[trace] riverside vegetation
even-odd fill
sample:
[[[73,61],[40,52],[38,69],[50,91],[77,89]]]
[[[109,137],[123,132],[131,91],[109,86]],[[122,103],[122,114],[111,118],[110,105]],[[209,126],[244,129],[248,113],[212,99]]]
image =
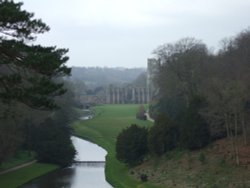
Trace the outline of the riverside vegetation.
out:
[[[158,70],[152,80],[157,88],[149,108],[150,115],[156,120],[154,126],[149,122],[135,119],[137,105],[115,105],[99,106],[94,109],[96,117],[92,120],[84,122],[80,121],[73,125],[76,134],[94,142],[105,148],[108,152],[106,173],[108,181],[116,187],[155,187],[147,181],[159,186],[186,187],[249,187],[249,182],[247,178],[249,174],[250,155],[249,142],[250,127],[248,114],[250,109],[250,63],[250,32],[248,28],[232,38],[222,40],[222,46],[217,53],[211,52],[204,43],[193,38],[185,38],[173,43],[167,43],[157,48],[154,52],[158,62]],[[75,103],[69,84],[62,78],[70,74],[70,69],[66,65],[68,58],[66,54],[68,50],[29,44],[37,35],[48,31],[49,27],[39,19],[35,19],[33,14],[21,9],[23,4],[7,0],[2,0],[0,4],[0,120],[0,162],[2,169],[11,167],[6,162],[21,151],[36,152],[35,158],[42,162],[54,163],[63,167],[68,165],[72,162],[75,152],[70,139],[72,129],[69,125],[77,116],[72,109]],[[59,166],[35,164],[29,167],[0,176],[0,183],[7,184],[7,180],[11,181],[10,186],[16,187],[31,178],[53,169]],[[125,143],[127,138],[131,139],[143,133],[143,138],[137,140],[136,147],[141,145],[144,149],[128,161],[128,155],[121,155],[117,152],[124,150],[118,148]],[[19,161],[13,161],[12,166],[34,158],[25,157]],[[138,135],[133,133],[130,129],[138,130]],[[124,164],[117,160],[116,156],[121,160]],[[70,90],[66,94],[66,87]],[[120,140],[116,142],[118,138],[126,138]],[[53,146],[48,149],[47,145]]]
[[[124,188],[139,187],[150,188],[154,188],[158,187],[149,184],[138,181],[131,177],[129,173],[129,168],[124,164],[120,162],[116,159],[116,153],[115,149],[116,141],[118,135],[122,130],[126,128],[131,124],[136,124],[147,128],[153,125],[148,121],[137,120],[135,115],[139,106],[137,105],[104,105],[94,107],[94,111],[95,115],[93,119],[85,121],[78,121],[73,124],[73,127],[76,135],[83,138],[91,141],[99,145],[107,150],[108,154],[106,158],[106,167],[105,171],[107,180],[110,183],[115,187]]]
[[[32,160],[36,159],[40,162],[47,163],[53,163],[58,165],[36,163],[28,167],[4,174],[0,174],[0,187],[17,187],[26,182],[36,177],[62,166],[67,166],[72,162],[75,152],[70,139],[71,131],[69,124],[71,120],[77,118],[72,109],[72,92],[66,92],[66,86],[63,77],[70,75],[71,69],[66,66],[68,58],[65,53],[69,50],[55,47],[46,47],[39,45],[31,44],[39,34],[49,31],[50,28],[40,19],[34,18],[34,14],[22,9],[23,3],[6,0],[0,1],[0,106],[0,171],[4,170],[26,162]],[[28,155],[20,155],[20,153],[26,153],[27,151]],[[30,154],[35,152],[35,156]],[[55,148],[61,148],[57,151]]]
[[[120,138],[130,138],[135,135],[129,128],[119,134],[117,145],[118,158],[130,166],[140,165],[140,163],[131,163],[131,161],[142,161],[142,155],[147,156],[148,161],[141,164],[142,170],[137,171],[138,168],[130,172],[138,179],[153,182],[157,185],[172,187],[249,187],[250,183],[248,180],[249,175],[250,153],[249,141],[250,129],[249,117],[250,107],[250,87],[249,83],[250,75],[250,66],[249,62],[250,58],[250,29],[246,29],[234,37],[223,40],[223,47],[216,53],[212,53],[202,41],[192,38],[187,38],[181,39],[174,43],[168,43],[160,46],[154,52],[157,58],[155,65],[156,69],[153,79],[157,91],[150,106],[150,114],[155,120],[155,124],[149,129],[147,143],[145,143],[145,139],[137,140],[136,146],[140,146],[143,151],[141,155],[137,155],[137,148],[132,149],[130,155],[123,154],[121,149],[127,143],[126,139],[120,140]],[[143,136],[142,131],[137,133],[136,138]],[[148,147],[148,156],[144,151],[146,151],[145,147]],[[164,162],[157,164],[159,159]],[[134,156],[133,160],[131,160],[130,156]],[[211,145],[211,149],[206,148]],[[138,173],[143,175],[138,177]],[[132,125],[131,130],[135,128]],[[199,161],[202,165],[196,163]]]
[[[250,151],[249,142],[249,118],[247,115],[250,109],[249,104],[250,99],[249,80],[250,76],[249,67],[250,41],[250,30],[244,30],[233,38],[229,39],[223,41],[223,48],[219,50],[217,54],[210,52],[204,43],[193,38],[185,38],[180,40],[175,43],[168,43],[161,46],[154,51],[158,59],[158,71],[154,76],[153,81],[158,89],[150,106],[150,114],[155,118],[155,124],[149,130],[147,135],[144,129],[142,129],[134,125],[120,132],[117,136],[116,151],[116,157],[130,167],[138,165],[142,165],[146,164],[145,159],[148,159],[148,166],[147,171],[140,170],[131,171],[131,174],[140,174],[138,179],[142,181],[150,181],[160,186],[195,187],[241,187],[250,186],[248,178],[250,160],[249,155]],[[154,168],[154,161],[168,156],[175,155],[176,150],[183,154],[177,164],[170,160],[170,165],[167,161],[163,168]],[[194,160],[195,158],[204,166],[196,165]],[[166,174],[165,178],[158,178],[160,173]],[[216,149],[207,150],[209,144]],[[186,173],[183,174],[182,168],[187,169]],[[193,165],[194,170],[188,169]],[[189,172],[194,173],[187,176]],[[190,153],[186,157],[185,153]],[[182,179],[177,177],[187,177]],[[227,165],[219,165],[218,163]]]
[[[218,187],[243,187],[248,185],[248,178],[250,174],[249,169],[238,166],[235,165],[233,156],[228,156],[228,152],[231,148],[230,141],[223,139],[210,144],[203,149],[193,151],[177,149],[170,151],[161,156],[152,156],[146,155],[143,162],[131,167],[124,164],[116,159],[116,152],[115,150],[117,137],[122,131],[128,129],[132,123],[133,124],[141,125],[139,127],[148,129],[152,128],[153,122],[138,120],[135,115],[139,106],[137,105],[103,105],[94,107],[95,116],[93,119],[85,121],[78,121],[73,124],[76,135],[96,143],[107,150],[108,154],[106,158],[106,178],[114,187],[121,188],[139,187],[143,188],[164,187]],[[143,177],[147,179],[145,183]]]
[[[0,187],[7,188],[15,188],[20,186],[25,183],[45,174],[55,170],[59,168],[59,166],[51,164],[37,163],[36,163],[27,167],[16,170],[15,171],[0,175]]]

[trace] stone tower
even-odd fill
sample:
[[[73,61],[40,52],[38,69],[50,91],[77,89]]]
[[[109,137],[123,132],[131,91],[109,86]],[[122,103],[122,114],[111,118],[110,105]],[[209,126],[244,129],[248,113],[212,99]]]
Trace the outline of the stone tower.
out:
[[[158,74],[160,67],[161,63],[160,65],[160,60],[158,60],[154,58],[149,58],[147,61],[147,101],[149,102],[158,92],[158,90],[154,83],[154,77]]]

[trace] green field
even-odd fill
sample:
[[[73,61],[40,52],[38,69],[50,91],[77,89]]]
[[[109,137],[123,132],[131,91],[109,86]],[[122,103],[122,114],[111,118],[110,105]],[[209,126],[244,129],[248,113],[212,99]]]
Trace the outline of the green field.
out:
[[[123,164],[116,160],[115,155],[115,147],[116,139],[117,135],[121,132],[121,130],[129,126],[134,123],[135,124],[148,127],[152,125],[152,123],[148,121],[143,121],[135,119],[135,115],[140,105],[104,105],[102,106],[98,106],[94,108],[95,116],[93,119],[85,121],[78,121],[73,124],[73,126],[76,135],[83,138],[91,141],[101,146],[107,150],[108,154],[106,158],[106,178],[114,187],[119,188],[155,188],[155,186],[150,185],[146,183],[137,182],[129,176],[129,169]]]
[[[22,168],[18,170],[1,175],[0,176],[0,187],[3,188],[14,188],[18,187],[23,184],[35,178],[43,175],[58,168],[58,166],[50,164],[46,164],[36,163],[32,165],[27,167]]]

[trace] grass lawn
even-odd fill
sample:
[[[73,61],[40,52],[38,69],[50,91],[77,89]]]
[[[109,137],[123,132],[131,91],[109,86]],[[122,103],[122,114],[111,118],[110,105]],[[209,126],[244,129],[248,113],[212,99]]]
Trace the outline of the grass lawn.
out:
[[[131,125],[131,124],[135,124],[148,127],[152,125],[152,123],[148,121],[143,121],[135,119],[136,112],[140,105],[126,105],[108,105],[98,106],[94,108],[95,113],[95,117],[93,119],[85,121],[78,121],[73,124],[73,126],[76,135],[83,138],[91,141],[101,146],[107,150],[108,154],[106,158],[106,175],[107,179],[114,187],[119,188],[155,188],[155,186],[150,185],[146,183],[143,183],[133,180],[129,174],[129,169],[123,164],[116,160],[115,155],[115,148],[116,138],[119,133],[125,128]]]
[[[36,163],[32,165],[18,170],[1,175],[0,176],[0,187],[3,188],[14,188],[18,187],[27,182],[35,178],[43,175],[58,168],[58,166],[50,164],[46,164]]]
[[[35,158],[33,153],[31,154],[27,151],[19,151],[15,156],[2,163],[0,166],[0,172],[4,170],[9,169],[16,166],[23,164],[30,161],[34,160]]]

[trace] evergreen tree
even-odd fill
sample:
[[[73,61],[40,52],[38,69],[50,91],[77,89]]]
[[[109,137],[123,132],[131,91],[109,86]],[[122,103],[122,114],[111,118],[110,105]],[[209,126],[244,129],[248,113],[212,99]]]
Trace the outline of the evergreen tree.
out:
[[[131,125],[131,126],[126,129],[125,129],[119,134],[117,138],[116,149],[116,155],[117,159],[129,165],[129,166],[133,166],[139,164],[143,159],[148,150],[147,145],[147,129],[145,128],[140,127],[134,124]]]
[[[32,141],[34,142],[33,145],[33,150],[36,151],[38,160],[42,162],[52,163],[57,164],[64,167],[70,165],[72,162],[76,152],[72,144],[70,137],[70,131],[69,127],[65,123],[61,123],[62,121],[63,116],[60,116],[60,118],[53,119],[51,118],[46,119],[38,128],[34,128],[33,137]]]
[[[20,145],[22,140],[20,132],[22,121],[20,117],[27,115],[22,112],[26,110],[15,108],[21,104],[22,108],[30,107],[34,109],[43,110],[48,110],[56,108],[57,106],[54,100],[56,96],[61,95],[66,92],[62,82],[58,81],[58,77],[70,74],[70,69],[65,65],[68,59],[66,55],[68,49],[58,49],[55,47],[44,47],[40,45],[30,45],[30,42],[34,40],[37,34],[41,34],[45,32],[49,31],[49,27],[39,19],[35,19],[33,13],[30,13],[22,9],[22,3],[18,3],[10,0],[0,0],[0,108],[0,128],[1,132],[0,137],[0,163],[7,157],[14,153]]]
[[[23,103],[34,108],[45,109],[50,109],[56,106],[53,100],[54,96],[63,94],[65,91],[63,88],[63,84],[54,82],[54,79],[59,76],[69,75],[70,70],[65,64],[68,59],[65,55],[68,50],[64,49],[56,49],[56,47],[43,47],[39,45],[29,45],[25,42],[35,39],[35,35],[48,31],[49,27],[39,19],[33,19],[34,14],[21,9],[22,3],[16,3],[12,1],[5,0],[0,2],[0,100],[5,103],[9,104],[14,101]]]
[[[148,136],[148,147],[151,154],[160,156],[169,151],[170,151],[178,146],[179,142],[179,127],[172,121],[171,123],[170,119],[163,115],[159,115],[156,119],[155,125],[154,126],[150,128]]]

